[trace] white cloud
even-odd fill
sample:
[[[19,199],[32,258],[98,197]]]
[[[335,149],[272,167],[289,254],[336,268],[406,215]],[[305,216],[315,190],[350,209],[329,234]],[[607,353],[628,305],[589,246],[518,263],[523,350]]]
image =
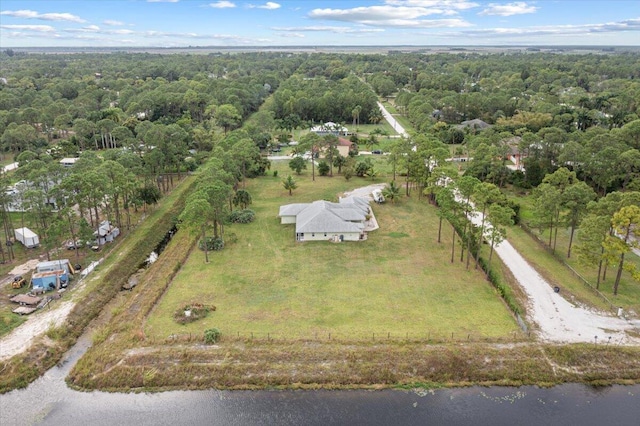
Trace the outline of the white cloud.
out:
[[[303,38],[307,37],[303,34],[301,33],[299,33],[290,32],[285,34],[281,34],[278,36],[285,38]]]
[[[523,14],[535,13],[538,9],[537,7],[530,5],[524,2],[513,2],[515,3],[502,4],[490,3],[487,8],[480,12],[479,15],[486,15],[509,16]]]
[[[384,29],[370,28],[357,28],[347,27],[325,26],[306,26],[302,27],[274,27],[270,29],[280,32],[289,32],[293,33],[308,32],[329,32],[341,34],[350,33],[375,33],[384,32]]]
[[[123,35],[126,35],[135,34],[135,31],[131,30],[123,29],[119,29],[115,30],[111,30],[110,29],[109,34]]]
[[[85,20],[75,15],[68,13],[47,13],[41,14],[35,11],[29,10],[17,10],[15,11],[4,11],[0,12],[0,15],[10,16],[12,17],[28,19],[37,19],[51,21],[64,21],[82,23],[86,22]]]
[[[113,26],[124,26],[125,24],[125,23],[120,21],[114,20],[104,20],[103,23],[104,25]]]
[[[236,6],[234,3],[226,0],[221,0],[214,3],[210,3],[209,6],[213,8],[221,8],[219,9],[226,8],[235,8]]]
[[[494,28],[473,30],[469,30],[448,34],[449,37],[491,37],[495,38],[506,37],[525,37],[548,36],[560,37],[567,36],[588,36],[596,34],[613,33],[640,32],[640,18],[600,24],[570,25],[538,26],[519,28]]]
[[[55,32],[54,28],[48,25],[0,25],[0,28],[4,29],[13,30],[19,30],[39,32],[49,33],[50,32]]]
[[[450,15],[450,10],[434,9],[420,7],[392,6],[388,5],[386,6],[359,7],[348,9],[314,9],[309,14],[309,18],[347,22],[351,22],[369,26],[397,27],[414,28],[459,27],[467,27],[472,25],[461,19],[422,20],[417,18],[425,16],[437,14]]]
[[[255,8],[271,10],[275,10],[280,8],[281,6],[280,4],[273,2],[267,2],[263,5],[259,5],[249,4],[246,6],[249,8]]]
[[[386,0],[385,3],[389,5],[396,6],[418,7],[429,8],[439,8],[451,10],[466,10],[480,6],[477,3],[463,0]]]

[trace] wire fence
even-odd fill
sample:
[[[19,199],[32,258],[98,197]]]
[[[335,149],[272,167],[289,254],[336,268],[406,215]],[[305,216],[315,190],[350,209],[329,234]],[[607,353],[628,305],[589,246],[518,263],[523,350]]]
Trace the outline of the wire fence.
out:
[[[551,248],[530,228],[526,224],[521,222],[519,226],[541,246],[544,249],[556,259],[560,262],[579,280],[596,295],[609,305],[610,309],[614,312],[618,312],[618,307],[615,305],[601,292],[590,282],[565,261],[562,256]]]
[[[407,343],[430,344],[465,343],[514,343],[531,341],[533,337],[530,330],[526,332],[519,330],[514,331],[504,336],[486,336],[476,333],[453,332],[449,333],[437,332],[412,333],[408,332],[403,333],[397,332],[373,332],[369,334],[349,334],[342,332],[332,332],[326,331],[311,333],[303,333],[299,334],[283,332],[274,332],[228,331],[221,330],[220,342],[248,341],[284,343],[289,342],[307,342],[364,343]],[[152,338],[152,343],[188,343],[204,341],[204,333],[181,333],[179,334],[172,334],[162,341],[156,341]]]

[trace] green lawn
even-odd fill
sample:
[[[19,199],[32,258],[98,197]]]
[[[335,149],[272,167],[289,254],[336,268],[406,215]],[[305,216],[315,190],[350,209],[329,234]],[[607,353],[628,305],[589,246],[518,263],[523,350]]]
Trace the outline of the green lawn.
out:
[[[346,127],[348,128],[350,132],[357,132],[360,138],[366,137],[372,132],[377,129],[379,129],[387,132],[388,135],[395,135],[396,133],[392,126],[385,120],[384,120],[377,124],[359,124],[355,126],[351,123],[346,123]]]
[[[218,253],[210,254],[211,262],[205,265],[203,252],[195,250],[149,318],[146,327],[147,334],[160,339],[175,333],[201,333],[205,328],[216,327],[226,334],[247,336],[252,333],[282,338],[311,338],[317,333],[329,333],[338,338],[357,338],[388,334],[418,338],[470,335],[474,338],[508,336],[519,328],[491,286],[478,271],[465,271],[463,263],[449,264],[450,243],[445,240],[440,246],[435,242],[438,222],[433,208],[418,199],[403,200],[395,205],[389,204],[373,207],[381,229],[370,233],[368,241],[356,243],[294,242],[294,225],[280,225],[277,217],[279,205],[321,199],[336,200],[336,195],[344,190],[370,184],[371,180],[355,178],[348,182],[341,177],[310,179],[310,171],[296,178],[299,186],[290,198],[282,186],[280,179],[288,174],[286,163],[275,163],[273,168],[279,170],[279,178],[265,177],[250,181],[247,188],[252,195],[257,218],[253,224],[227,226],[226,232],[237,235],[237,242]],[[215,305],[217,310],[198,322],[183,326],[173,322],[173,313],[185,304],[195,301]]]

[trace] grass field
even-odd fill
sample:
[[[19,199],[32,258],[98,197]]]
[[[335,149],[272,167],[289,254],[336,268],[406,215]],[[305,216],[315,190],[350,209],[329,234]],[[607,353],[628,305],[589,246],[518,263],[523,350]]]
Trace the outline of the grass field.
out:
[[[278,338],[311,338],[317,333],[329,333],[338,338],[359,338],[377,334],[408,335],[414,338],[450,334],[478,337],[500,337],[509,335],[519,328],[491,286],[478,271],[465,271],[463,263],[449,264],[450,244],[446,239],[440,246],[435,242],[438,222],[433,208],[415,199],[404,199],[398,203],[373,207],[381,229],[370,233],[367,242],[334,244],[326,242],[295,243],[293,225],[280,225],[277,216],[279,205],[321,199],[336,200],[337,194],[345,190],[370,184],[372,180],[355,178],[348,182],[341,177],[311,179],[309,171],[297,178],[299,187],[290,198],[280,182],[287,173],[287,163],[273,164],[281,177],[265,177],[250,181],[246,187],[252,195],[257,218],[253,224],[227,226],[226,233],[237,235],[237,241],[220,252],[210,254],[211,262],[205,265],[203,252],[195,250],[149,318],[145,330],[148,335],[163,339],[172,334],[201,333],[205,328],[216,327],[228,335],[268,334]],[[187,325],[179,325],[172,319],[175,311],[190,302],[213,304],[218,308],[205,319]]]

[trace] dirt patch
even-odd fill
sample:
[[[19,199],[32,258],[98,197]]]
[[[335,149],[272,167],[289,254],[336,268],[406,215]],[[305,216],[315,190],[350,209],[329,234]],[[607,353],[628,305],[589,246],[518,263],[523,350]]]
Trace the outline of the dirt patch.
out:
[[[33,342],[35,338],[44,333],[51,327],[58,326],[62,324],[72,310],[74,303],[70,301],[64,301],[55,305],[49,304],[50,308],[46,308],[43,312],[28,318],[26,322],[15,329],[0,340],[0,360],[7,359],[26,350]]]

